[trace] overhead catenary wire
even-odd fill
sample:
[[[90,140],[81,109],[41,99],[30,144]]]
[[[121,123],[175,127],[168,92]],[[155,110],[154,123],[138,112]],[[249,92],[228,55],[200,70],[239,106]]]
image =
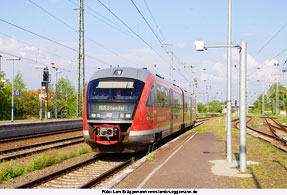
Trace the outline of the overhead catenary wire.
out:
[[[153,20],[153,22],[154,22],[156,27],[161,35],[164,42],[167,43],[166,39],[159,27],[159,26],[156,21],[146,1],[147,0],[144,0],[145,6],[146,4],[147,9],[151,16]]]
[[[156,53],[161,59],[167,63],[169,62],[159,54],[153,47],[138,34],[128,25],[118,16],[113,12],[103,3],[99,0],[96,0],[108,11],[118,20],[127,28],[146,45]]]
[[[258,51],[255,55],[256,57],[270,42],[277,36],[278,36],[279,33],[283,30],[284,30],[287,25],[287,23],[285,24],[271,37]]]
[[[287,48],[286,48],[282,50],[271,58],[272,59],[276,58],[282,54],[287,51]],[[267,61],[261,65],[260,67],[262,70],[262,68],[268,64],[268,61]],[[248,78],[252,75],[259,70],[261,69],[259,69],[257,69],[254,71],[250,74],[249,74]]]
[[[47,63],[41,62],[37,60],[34,60],[29,58],[14,54],[12,54],[8,52],[0,50],[0,52],[6,55],[11,56],[18,58],[20,58],[27,61],[32,62],[32,63],[41,65],[46,66],[51,66]],[[60,67],[59,69],[60,69],[73,74],[78,74],[74,72],[73,72],[70,70],[68,70],[64,68]]]
[[[73,27],[62,20],[60,19],[56,16],[42,7],[38,4],[35,3],[31,0],[27,0],[30,2],[53,18],[63,24],[67,27],[74,32],[78,33],[76,32],[79,32]],[[86,39],[97,45],[107,51],[125,60],[129,61],[131,61],[121,56],[117,53],[115,51],[111,51],[113,50],[107,48],[102,44],[97,41],[93,40],[91,37],[87,36],[85,36]],[[70,0],[67,0],[73,4],[73,5],[78,6],[77,4]],[[95,12],[93,9],[89,8],[90,9],[94,11]],[[89,7],[87,6],[85,5],[85,7]],[[109,20],[106,18],[105,18],[105,19]]]
[[[131,0],[131,1],[134,6],[145,22],[156,38],[161,46],[164,45],[166,44],[164,43],[163,42],[159,37],[158,35],[151,26],[150,24],[140,10],[133,0]],[[185,74],[180,73],[182,72],[180,71],[177,72],[187,81],[190,82],[184,75]],[[174,57],[174,52],[167,52],[166,48],[165,51],[168,55],[173,55]],[[165,48],[167,47],[162,47]],[[175,65],[177,66],[176,63]],[[173,66],[172,67],[173,69]]]
[[[33,34],[33,35],[41,38],[45,40],[53,43],[60,46],[65,48],[74,52],[78,52],[79,51],[73,48],[58,42],[44,36],[37,33],[36,33],[24,28],[12,23],[0,18],[0,22],[1,21],[7,24],[24,31],[28,33]],[[108,65],[109,63],[106,62],[102,60],[95,57],[91,56],[87,54],[84,55],[86,56],[97,61]]]

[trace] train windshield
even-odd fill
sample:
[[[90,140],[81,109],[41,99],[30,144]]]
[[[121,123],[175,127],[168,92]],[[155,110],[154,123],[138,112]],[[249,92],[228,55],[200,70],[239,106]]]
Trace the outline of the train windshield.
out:
[[[101,100],[138,100],[140,96],[144,86],[144,82],[137,80],[94,80],[89,83],[88,94],[88,99]]]
[[[104,80],[94,80],[89,83],[87,93],[87,113],[89,119],[110,119],[131,120],[133,117],[144,86],[144,82],[138,80],[128,79],[123,79],[111,80],[106,79]]]

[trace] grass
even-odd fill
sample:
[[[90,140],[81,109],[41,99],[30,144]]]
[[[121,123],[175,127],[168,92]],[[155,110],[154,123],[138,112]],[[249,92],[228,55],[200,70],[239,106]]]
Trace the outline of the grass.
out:
[[[27,173],[32,171],[39,170],[57,163],[59,163],[67,159],[82,155],[87,153],[91,151],[90,147],[86,147],[78,150],[77,151],[57,152],[48,153],[34,159],[30,162],[29,163],[24,165],[19,163],[16,163],[12,160],[8,162],[5,162],[1,163],[0,168],[0,182],[4,180],[8,180]]]
[[[287,123],[287,116],[276,116],[278,117],[277,120],[283,123]]]
[[[259,165],[247,165],[247,172],[253,176],[250,178],[236,178],[241,188],[287,188],[287,153],[281,151],[272,145],[249,135],[247,135],[247,161],[252,161],[259,162]],[[226,141],[225,121],[223,117],[219,118],[216,118],[209,121],[204,125],[194,129],[199,132],[213,132],[216,136],[225,141]],[[233,160],[237,159],[239,155],[239,130],[232,128],[232,144]]]
[[[253,117],[253,121],[252,121],[251,125],[253,128],[257,128],[259,124],[260,118],[258,117]]]

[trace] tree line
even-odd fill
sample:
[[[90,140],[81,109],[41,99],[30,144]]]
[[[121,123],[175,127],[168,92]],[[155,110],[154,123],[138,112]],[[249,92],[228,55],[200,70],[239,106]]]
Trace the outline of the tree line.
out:
[[[14,78],[14,90],[18,90],[20,92],[19,96],[14,96],[14,120],[29,119],[38,119],[40,111],[40,99],[39,97],[40,89],[36,91],[34,90],[28,90],[20,72]],[[72,83],[69,79],[63,77],[58,80],[57,87],[57,114],[58,118],[71,118],[77,116],[77,95],[76,90]],[[4,72],[0,72],[0,120],[11,120],[12,98],[12,82],[7,80],[5,82],[5,76]],[[52,85],[49,85],[48,89],[48,111],[51,112],[51,117],[55,117],[55,102],[56,92]],[[42,115],[45,119],[45,101],[42,97]]]

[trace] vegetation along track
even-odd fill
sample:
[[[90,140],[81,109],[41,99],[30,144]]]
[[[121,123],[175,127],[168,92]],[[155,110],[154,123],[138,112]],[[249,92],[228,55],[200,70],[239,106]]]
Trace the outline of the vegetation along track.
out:
[[[282,138],[275,134],[273,133],[275,132],[273,127],[268,121],[268,119],[275,120],[267,117],[264,117],[268,127],[270,131],[270,133],[260,130],[253,128],[248,125],[249,123],[252,119],[252,117],[248,116],[247,124],[246,128],[247,126],[247,133],[254,136],[259,138],[270,143],[281,150],[287,152],[286,144],[286,140]],[[239,129],[239,119],[236,119],[232,121],[235,122],[235,128]],[[255,136],[253,133],[252,133],[253,132],[257,133]],[[249,133],[248,130],[251,131],[253,131]]]
[[[50,132],[43,133],[39,133],[30,135],[21,136],[5,138],[0,138],[0,144],[4,143],[13,142],[29,139],[43,137],[53,135],[62,134],[72,132],[78,131],[82,131],[82,128],[75,128],[77,129],[62,130]]]
[[[129,153],[124,154],[98,154],[93,158],[64,169],[45,176],[17,187],[15,188],[77,188],[75,189],[83,188],[90,188],[94,186],[108,177],[112,175],[121,170],[132,162],[132,158],[135,154]],[[137,153],[137,158],[143,155],[145,153]]]
[[[74,136],[76,137],[72,137],[45,142],[31,145],[23,146],[15,148],[3,150],[0,151],[0,162],[1,162],[22,157],[27,156],[31,154],[45,151],[51,149],[59,148],[68,146],[76,144],[83,143],[84,141],[83,136]]]

